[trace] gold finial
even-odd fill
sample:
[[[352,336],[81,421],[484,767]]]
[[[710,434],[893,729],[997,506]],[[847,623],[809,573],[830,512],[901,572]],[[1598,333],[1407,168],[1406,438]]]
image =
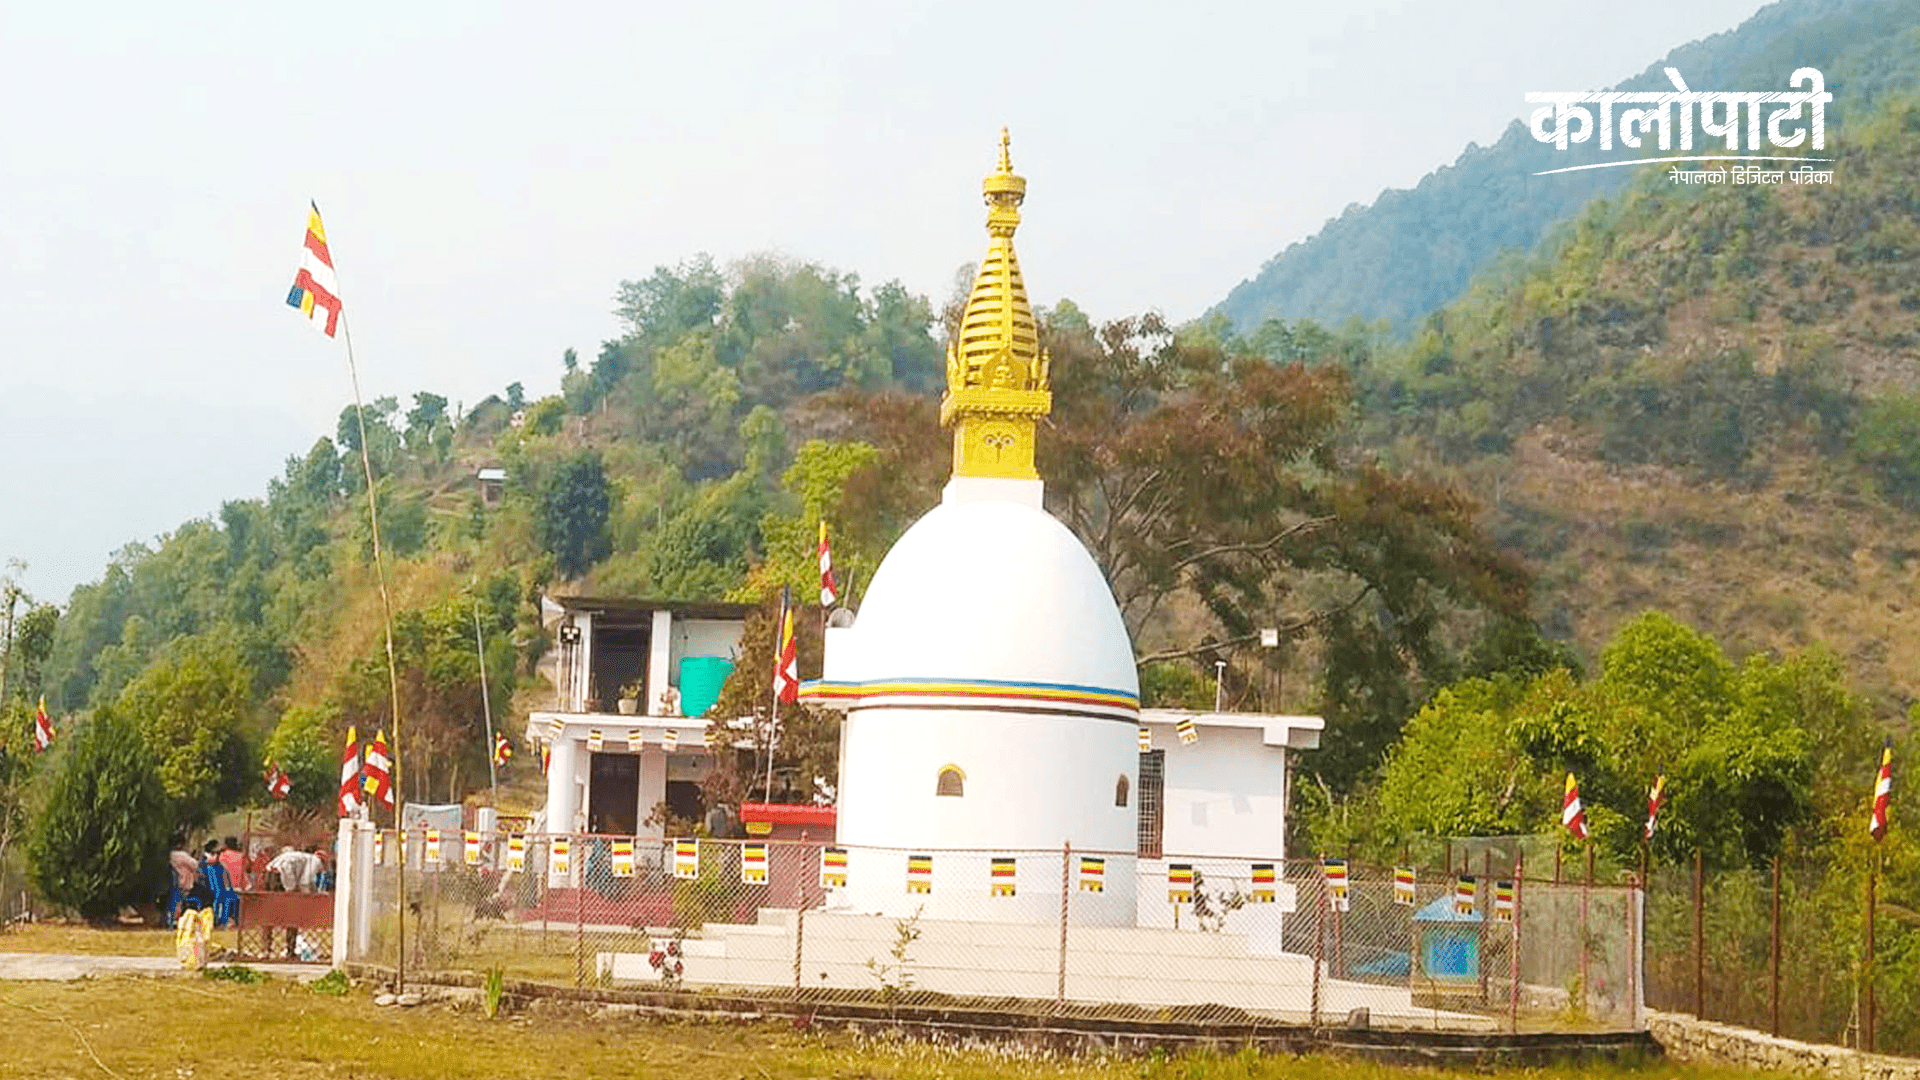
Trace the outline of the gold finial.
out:
[[[1020,221],[1019,207],[1025,198],[1026,180],[1011,171],[1009,132],[1002,127],[997,171],[983,179],[982,190],[988,210],[989,249],[978,270],[956,335],[948,344],[948,388],[942,403],[941,424],[954,427],[954,475],[1038,479],[1033,460],[1035,421],[1050,412],[1049,359],[1039,342],[1036,322],[1026,296],[1012,240]]]

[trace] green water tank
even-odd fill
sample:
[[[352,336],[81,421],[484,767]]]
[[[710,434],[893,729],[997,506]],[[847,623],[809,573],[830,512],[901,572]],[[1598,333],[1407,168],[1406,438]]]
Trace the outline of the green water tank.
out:
[[[735,665],[731,659],[723,657],[686,657],[681,660],[679,676],[680,703],[682,714],[691,717],[700,717],[710,709],[719,696],[722,687]]]

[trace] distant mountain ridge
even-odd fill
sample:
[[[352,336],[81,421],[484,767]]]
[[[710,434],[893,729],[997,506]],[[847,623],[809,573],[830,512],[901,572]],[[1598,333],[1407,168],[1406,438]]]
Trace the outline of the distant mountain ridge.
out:
[[[1541,177],[1533,173],[1602,160],[1595,140],[1563,151],[1534,139],[1525,122],[1515,120],[1492,148],[1469,144],[1454,162],[1427,175],[1412,190],[1388,189],[1369,206],[1354,204],[1311,237],[1286,247],[1213,309],[1244,333],[1271,319],[1313,319],[1327,326],[1385,318],[1396,333],[1404,333],[1420,319],[1463,294],[1474,274],[1490,266],[1502,252],[1531,252],[1559,221],[1570,219],[1595,198],[1615,193],[1633,179],[1634,168],[1601,169]],[[1693,89],[1786,89],[1786,76],[1797,67],[1819,67],[1836,99],[1827,114],[1830,131],[1841,127],[1849,115],[1866,116],[1886,96],[1920,84],[1920,0],[1782,0],[1760,10],[1737,28],[1680,47],[1613,90],[1667,90],[1663,67],[1677,67]],[[1516,88],[1516,98],[1527,89],[1581,90],[1585,87]]]

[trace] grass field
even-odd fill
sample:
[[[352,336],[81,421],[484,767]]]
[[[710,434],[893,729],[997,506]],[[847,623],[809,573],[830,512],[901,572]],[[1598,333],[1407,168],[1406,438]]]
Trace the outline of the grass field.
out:
[[[1278,1080],[1405,1080],[1448,1075],[1439,1071],[1381,1066],[1326,1057],[1188,1056],[1171,1058],[1049,1060],[1011,1049],[952,1050],[890,1040],[794,1032],[788,1024],[661,1023],[628,1016],[599,1015],[582,1006],[542,1005],[520,1015],[489,1020],[474,1010],[432,1004],[408,1010],[374,1007],[369,989],[357,986],[344,997],[328,996],[281,979],[250,986],[210,979],[122,979],[56,983],[0,983],[0,1006],[7,1018],[0,1056],[0,1078],[86,1077],[164,1078],[270,1076],[276,1078],[504,1078],[588,1080],[605,1077],[832,1078],[839,1080]],[[1562,1080],[1712,1080],[1752,1074],[1655,1062],[1641,1068],[1587,1066],[1477,1074]]]

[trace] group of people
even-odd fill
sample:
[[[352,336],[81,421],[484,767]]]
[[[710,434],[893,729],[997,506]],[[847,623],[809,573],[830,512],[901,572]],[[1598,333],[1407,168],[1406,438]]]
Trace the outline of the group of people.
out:
[[[177,835],[168,859],[175,892],[175,916],[184,907],[212,908],[216,896],[210,869],[217,866],[231,889],[240,891],[280,889],[289,892],[325,891],[330,884],[326,847],[319,844],[307,851],[290,846],[259,845],[250,861],[237,838],[209,839],[198,854],[191,851],[185,835]]]

